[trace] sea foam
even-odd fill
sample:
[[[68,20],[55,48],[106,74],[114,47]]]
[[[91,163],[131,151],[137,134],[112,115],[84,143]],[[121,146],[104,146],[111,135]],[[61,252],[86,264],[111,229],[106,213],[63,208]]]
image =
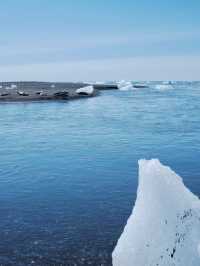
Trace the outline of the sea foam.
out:
[[[112,255],[113,261],[113,266],[153,266],[157,265],[162,266],[200,266],[200,202],[198,198],[184,186],[182,178],[168,167],[161,164],[156,158],[152,160],[139,160],[139,183],[135,205],[132,213]]]

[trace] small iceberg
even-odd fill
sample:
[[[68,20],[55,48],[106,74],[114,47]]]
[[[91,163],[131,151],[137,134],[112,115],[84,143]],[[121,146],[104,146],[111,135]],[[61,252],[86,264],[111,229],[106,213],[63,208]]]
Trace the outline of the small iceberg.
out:
[[[123,80],[119,82],[118,81],[117,85],[119,89],[119,90],[123,91],[127,91],[132,90],[134,89],[132,83],[129,81],[125,81]]]
[[[88,96],[92,96],[93,95],[95,91],[93,86],[87,86],[80,88],[76,90],[76,93],[79,95]]]
[[[182,178],[168,167],[163,165],[156,159],[150,160],[139,160],[139,184],[137,193],[137,197],[133,211],[117,244],[112,254],[113,262],[113,266],[200,266],[200,200],[184,186]]]

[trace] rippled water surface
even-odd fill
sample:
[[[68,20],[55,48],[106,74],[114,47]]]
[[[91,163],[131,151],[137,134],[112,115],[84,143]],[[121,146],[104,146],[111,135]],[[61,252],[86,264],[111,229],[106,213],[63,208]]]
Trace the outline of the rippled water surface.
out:
[[[162,163],[170,165],[177,173],[183,177],[185,183],[195,194],[200,195],[200,83],[177,83],[170,88],[151,85],[151,88],[126,91],[104,91],[98,97],[68,102],[24,103],[9,103],[0,105],[0,241],[0,264],[4,266],[11,265],[23,266],[34,265],[40,266],[49,265],[111,265],[111,253],[131,212],[136,195],[137,183],[137,161],[141,158],[159,158]]]

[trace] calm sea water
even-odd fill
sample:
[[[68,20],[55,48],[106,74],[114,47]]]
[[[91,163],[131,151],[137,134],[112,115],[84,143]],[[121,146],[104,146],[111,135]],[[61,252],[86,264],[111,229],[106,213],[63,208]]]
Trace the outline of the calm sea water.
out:
[[[42,103],[9,103],[0,105],[0,265],[14,265],[21,266],[35,265],[39,266],[52,265],[111,265],[111,253],[131,212],[136,195],[138,168],[137,161],[141,158],[158,158],[182,176],[186,185],[196,194],[200,197],[200,82],[191,83],[186,82],[175,84],[173,89],[155,87],[131,91],[104,91],[99,97],[68,102]]]

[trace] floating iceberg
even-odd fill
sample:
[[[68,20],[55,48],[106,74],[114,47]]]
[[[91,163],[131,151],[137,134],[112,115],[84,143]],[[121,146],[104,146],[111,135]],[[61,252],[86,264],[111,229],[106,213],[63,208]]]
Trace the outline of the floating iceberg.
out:
[[[132,213],[112,255],[113,261],[113,266],[200,266],[200,200],[185,187],[181,178],[168,167],[162,165],[158,160],[154,159],[152,160],[139,160],[139,183],[136,202]]]
[[[132,83],[129,81],[125,81],[123,80],[117,83],[119,90],[123,91],[127,91],[132,90],[134,89]]]
[[[94,93],[94,87],[92,86],[87,86],[80,88],[76,90],[76,93],[80,95],[85,95],[92,96]]]

